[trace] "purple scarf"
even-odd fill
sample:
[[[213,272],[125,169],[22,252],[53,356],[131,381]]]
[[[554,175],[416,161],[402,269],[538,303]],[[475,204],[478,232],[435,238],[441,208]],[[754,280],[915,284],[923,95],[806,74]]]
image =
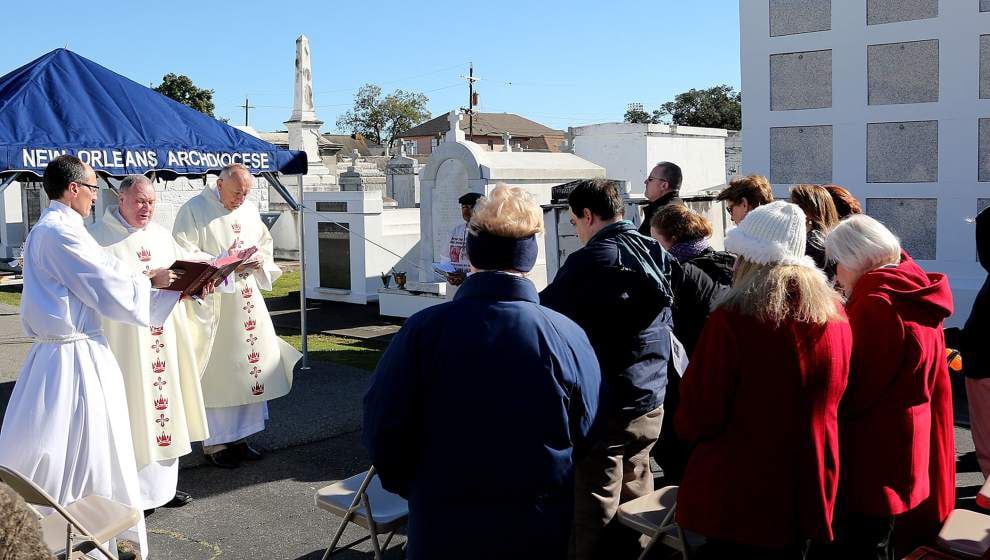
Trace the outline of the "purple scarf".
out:
[[[674,257],[677,261],[682,263],[698,256],[705,251],[710,248],[710,243],[705,237],[693,240],[680,242],[673,245],[668,251],[670,255]]]

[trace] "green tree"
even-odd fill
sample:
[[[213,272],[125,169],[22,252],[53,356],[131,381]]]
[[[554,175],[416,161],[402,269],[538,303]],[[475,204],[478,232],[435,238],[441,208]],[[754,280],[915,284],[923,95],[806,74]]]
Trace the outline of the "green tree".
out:
[[[647,124],[654,124],[657,122],[650,113],[644,110],[640,104],[630,104],[624,116],[624,121],[628,123]]]
[[[152,89],[157,92],[212,117],[214,113],[215,106],[213,100],[214,91],[197,87],[188,76],[169,73],[163,77],[162,83]]]
[[[679,125],[741,130],[741,95],[728,85],[719,85],[706,89],[698,90],[693,88],[686,92],[678,94],[673,100],[662,104],[659,110],[653,112],[654,117]]]
[[[380,86],[368,83],[362,86],[355,94],[353,107],[337,119],[336,126],[342,132],[361,133],[369,140],[388,147],[397,136],[420,123],[431,118],[431,114],[426,108],[428,97],[421,93],[397,90],[383,97]]]

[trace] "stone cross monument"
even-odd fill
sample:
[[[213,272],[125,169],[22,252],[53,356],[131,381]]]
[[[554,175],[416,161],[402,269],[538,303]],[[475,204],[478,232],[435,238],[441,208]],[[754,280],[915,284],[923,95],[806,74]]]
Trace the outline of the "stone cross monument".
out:
[[[445,141],[452,142],[465,141],[466,137],[464,132],[460,125],[463,116],[458,110],[452,110],[448,115],[448,119],[450,127],[446,136]]]
[[[294,104],[290,119],[284,123],[287,127],[289,139],[289,149],[306,151],[309,168],[304,182],[305,186],[324,187],[333,187],[336,181],[333,175],[322,162],[319,151],[319,129],[323,122],[316,117],[313,99],[311,59],[308,37],[302,35],[296,41],[295,79]]]
[[[508,132],[502,132],[502,136],[504,147],[504,152],[512,152],[510,141],[512,137]]]

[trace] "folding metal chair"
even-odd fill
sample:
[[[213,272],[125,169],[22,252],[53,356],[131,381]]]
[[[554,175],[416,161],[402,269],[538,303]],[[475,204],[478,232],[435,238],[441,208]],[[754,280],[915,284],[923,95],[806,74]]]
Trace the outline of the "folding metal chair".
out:
[[[682,529],[674,522],[676,511],[677,486],[668,486],[620,505],[617,513],[617,517],[620,523],[650,537],[649,543],[640,555],[639,560],[645,559],[650,550],[659,542],[680,552],[683,559],[688,560],[689,548]]]
[[[406,500],[383,489],[373,466],[367,472],[357,474],[349,478],[327,486],[317,491],[315,501],[317,506],[334,514],[342,519],[330,545],[323,557],[326,560],[337,550],[344,550],[370,539],[376,560],[382,560],[382,555],[397,530],[406,524],[408,516],[408,505]],[[337,545],[348,523],[353,523],[368,530],[370,534],[337,549]],[[388,533],[384,544],[380,544],[378,537],[383,531]]]
[[[982,558],[990,548],[990,516],[968,510],[956,509],[951,512],[943,525],[936,542],[938,547],[955,555],[966,558]]]
[[[39,514],[45,544],[56,556],[70,560],[85,558],[86,553],[96,549],[110,560],[118,560],[104,544],[140,521],[141,514],[138,510],[100,496],[87,496],[63,507],[29,479],[9,468],[0,465],[0,479],[21,496],[29,505],[51,508],[55,512],[45,516]]]

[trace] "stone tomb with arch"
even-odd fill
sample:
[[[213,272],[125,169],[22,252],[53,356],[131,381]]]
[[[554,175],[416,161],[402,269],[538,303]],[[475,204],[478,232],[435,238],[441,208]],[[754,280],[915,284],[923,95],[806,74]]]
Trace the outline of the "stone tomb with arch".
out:
[[[420,238],[418,271],[407,270],[409,279],[405,289],[383,288],[378,292],[382,315],[406,317],[419,310],[449,299],[456,290],[433,272],[433,264],[441,261],[447,250],[452,229],[462,222],[458,198],[472,191],[486,196],[500,183],[522,187],[531,194],[539,205],[551,204],[553,187],[579,179],[605,178],[605,169],[573,154],[540,152],[492,152],[464,139],[463,132],[458,126],[452,126],[446,140],[437,147],[419,173],[420,189]],[[540,290],[548,284],[546,248],[548,244],[541,236],[537,264],[528,276]],[[451,122],[455,125],[460,116],[451,112]]]

